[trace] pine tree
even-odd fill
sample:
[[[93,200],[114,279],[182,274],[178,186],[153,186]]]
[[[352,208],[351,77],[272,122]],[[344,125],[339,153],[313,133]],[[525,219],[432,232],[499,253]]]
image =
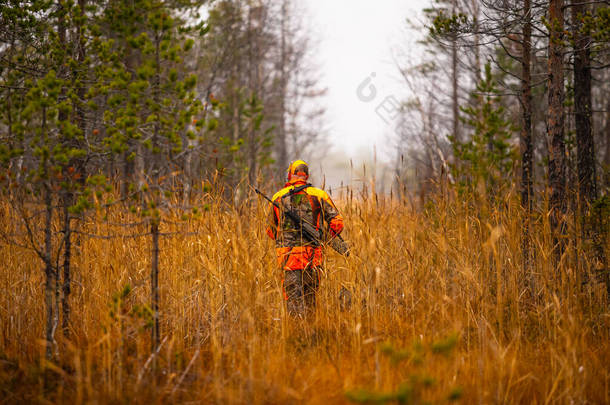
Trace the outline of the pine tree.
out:
[[[515,129],[506,117],[505,109],[501,102],[501,96],[493,77],[490,63],[486,63],[485,67],[484,76],[478,84],[472,96],[478,100],[473,106],[461,108],[465,116],[462,120],[474,130],[467,142],[458,142],[455,138],[451,137],[456,158],[459,164],[454,165],[455,176],[466,189],[474,190],[481,181],[484,185],[487,196],[492,196],[509,184],[516,158],[516,153],[509,141]]]
[[[96,188],[104,183],[99,176],[84,178],[84,161],[93,157],[93,140],[87,137],[83,110],[87,99],[84,94],[89,63],[84,57],[85,43],[83,33],[85,24],[84,11],[85,2],[81,0],[78,4],[66,2],[12,2],[4,6],[3,11],[14,30],[6,51],[8,55],[0,77],[3,83],[9,84],[4,102],[7,108],[0,112],[1,121],[6,128],[7,139],[0,148],[0,160],[6,175],[2,179],[3,195],[20,215],[16,228],[26,233],[29,247],[37,253],[44,265],[45,287],[47,358],[52,358],[56,331],[60,321],[60,294],[63,317],[62,325],[64,334],[68,334],[70,311],[68,299],[70,292],[71,218],[92,207]],[[59,216],[64,224],[63,235],[57,237],[52,226]],[[63,283],[60,287],[59,257],[63,248]],[[44,218],[41,222],[38,216],[42,211]]]
[[[196,115],[202,110],[202,104],[195,92],[196,76],[179,69],[184,57],[193,47],[194,39],[187,34],[206,33],[198,27],[188,28],[181,20],[173,16],[173,9],[166,2],[154,0],[139,0],[134,3],[111,2],[102,21],[103,27],[111,32],[119,32],[123,37],[115,41],[111,38],[100,41],[98,48],[101,59],[108,62],[99,72],[101,79],[95,91],[107,99],[103,118],[106,135],[104,141],[110,153],[123,155],[129,169],[134,170],[128,186],[133,200],[131,210],[138,213],[149,222],[151,237],[151,307],[153,318],[151,337],[153,352],[158,347],[160,340],[159,313],[159,238],[163,211],[171,205],[170,198],[176,190],[173,186],[172,166],[176,167],[180,154],[184,151],[183,138],[194,139],[203,127],[205,121],[196,119]]]

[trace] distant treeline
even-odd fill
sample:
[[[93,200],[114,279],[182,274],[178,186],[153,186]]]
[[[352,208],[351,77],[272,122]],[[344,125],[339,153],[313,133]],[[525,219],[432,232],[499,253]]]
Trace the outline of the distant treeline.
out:
[[[493,202],[510,193],[518,197],[526,214],[523,226],[523,250],[525,267],[531,262],[530,228],[532,219],[548,216],[558,261],[570,239],[592,245],[598,258],[597,268],[608,283],[608,264],[603,252],[608,240],[610,165],[610,8],[602,2],[553,0],[547,1],[435,0],[423,12],[422,23],[409,23],[410,29],[419,31],[423,57],[414,62],[406,52],[395,61],[412,96],[401,104],[401,114],[396,126],[397,144],[396,184],[402,189],[418,193],[424,203],[429,193],[447,184],[464,193]]]

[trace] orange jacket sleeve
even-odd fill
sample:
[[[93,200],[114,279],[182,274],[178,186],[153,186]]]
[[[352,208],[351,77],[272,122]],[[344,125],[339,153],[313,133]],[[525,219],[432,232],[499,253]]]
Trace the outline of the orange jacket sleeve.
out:
[[[328,223],[331,236],[335,236],[340,234],[344,227],[343,217],[339,212],[331,199],[325,192],[321,199],[321,206],[324,218],[327,223]]]

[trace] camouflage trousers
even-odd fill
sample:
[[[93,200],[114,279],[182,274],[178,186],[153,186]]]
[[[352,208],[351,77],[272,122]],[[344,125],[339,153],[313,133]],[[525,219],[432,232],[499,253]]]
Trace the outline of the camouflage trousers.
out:
[[[319,286],[319,269],[315,267],[301,270],[289,270],[285,271],[283,285],[287,308],[288,313],[292,316],[305,316],[314,311],[316,303],[316,292]]]

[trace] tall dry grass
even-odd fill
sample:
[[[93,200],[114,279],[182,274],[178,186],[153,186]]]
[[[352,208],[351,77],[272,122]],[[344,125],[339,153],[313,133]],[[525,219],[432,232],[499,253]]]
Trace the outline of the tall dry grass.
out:
[[[440,198],[417,211],[407,202],[378,197],[358,201],[345,197],[335,201],[345,217],[347,237],[355,254],[346,259],[328,251],[315,316],[306,322],[290,319],[284,311],[281,289],[281,274],[276,267],[272,241],[265,236],[266,204],[253,204],[235,208],[213,202],[200,218],[180,222],[178,213],[163,217],[160,270],[162,343],[158,355],[150,357],[149,296],[150,238],[146,226],[122,227],[115,224],[141,221],[121,211],[98,212],[81,221],[80,229],[87,234],[116,236],[108,239],[77,235],[73,271],[71,338],[66,340],[57,331],[56,360],[52,364],[44,361],[43,263],[30,251],[14,246],[0,245],[0,398],[3,402],[110,403],[346,403],[345,393],[366,389],[370,399],[409,383],[415,397],[444,404],[451,393],[463,403],[610,403],[610,316],[605,288],[585,277],[591,266],[580,247],[569,243],[560,265],[554,268],[546,216],[540,215],[534,223],[535,273],[528,276],[521,267],[520,238],[523,218],[517,204],[509,197],[500,210]],[[458,336],[453,350],[436,350],[448,336]],[[4,205],[3,227],[12,226],[15,215]],[[341,287],[352,293],[349,309],[339,299]]]

